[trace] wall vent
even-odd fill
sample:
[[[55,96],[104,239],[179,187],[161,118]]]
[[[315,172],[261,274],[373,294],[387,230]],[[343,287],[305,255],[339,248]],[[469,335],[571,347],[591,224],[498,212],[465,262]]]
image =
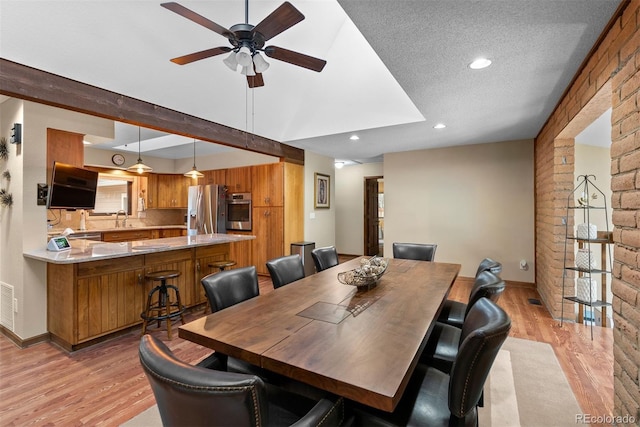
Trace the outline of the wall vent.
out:
[[[8,329],[14,333],[14,287],[10,285],[0,281],[0,324]]]

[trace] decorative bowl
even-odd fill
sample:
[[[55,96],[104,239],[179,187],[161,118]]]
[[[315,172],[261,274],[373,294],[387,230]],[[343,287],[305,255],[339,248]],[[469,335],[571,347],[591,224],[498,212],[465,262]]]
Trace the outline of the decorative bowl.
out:
[[[338,273],[337,277],[339,282],[343,284],[355,286],[359,288],[363,287],[370,288],[376,285],[377,283],[387,270],[389,259],[375,256],[371,258],[361,260],[361,266],[355,269]]]

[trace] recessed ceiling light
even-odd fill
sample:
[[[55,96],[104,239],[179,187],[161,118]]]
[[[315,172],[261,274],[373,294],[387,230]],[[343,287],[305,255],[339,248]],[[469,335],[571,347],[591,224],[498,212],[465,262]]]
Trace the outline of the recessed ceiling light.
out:
[[[434,125],[434,129],[441,129],[446,128],[446,125],[442,123],[437,123],[439,124]]]
[[[84,140],[83,139],[83,144],[86,145],[92,145],[92,143],[88,141]]]
[[[472,69],[482,69],[487,67],[491,65],[492,61],[486,58],[479,58],[475,60],[468,66]]]
[[[356,141],[360,139],[359,138],[357,135],[353,135],[348,138],[352,141]]]

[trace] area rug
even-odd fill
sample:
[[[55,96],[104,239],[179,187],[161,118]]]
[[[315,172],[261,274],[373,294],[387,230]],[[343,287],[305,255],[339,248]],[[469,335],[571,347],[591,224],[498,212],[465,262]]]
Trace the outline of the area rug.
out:
[[[485,387],[484,406],[479,409],[479,426],[484,427],[560,427],[576,425],[576,415],[582,413],[550,344],[509,337],[498,354]],[[123,424],[123,427],[153,427],[162,426],[157,406],[155,405]]]

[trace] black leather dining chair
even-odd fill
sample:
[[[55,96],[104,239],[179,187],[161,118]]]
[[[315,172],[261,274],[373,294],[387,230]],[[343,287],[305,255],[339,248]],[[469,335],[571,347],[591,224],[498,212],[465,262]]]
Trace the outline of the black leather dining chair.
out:
[[[331,267],[338,265],[339,263],[338,255],[335,246],[328,246],[330,247],[325,247],[313,249],[311,253],[317,272],[320,272]]]
[[[483,298],[474,305],[469,313],[466,325],[469,330],[461,344],[452,369],[449,374],[427,364],[418,364],[394,412],[388,413],[350,402],[346,405],[354,414],[354,426],[383,426],[478,427],[478,414],[477,407],[482,395],[485,382],[499,350],[509,334],[511,320],[504,310],[488,299]]]
[[[213,313],[249,299],[259,296],[259,288],[257,272],[255,266],[222,271],[208,275],[201,279],[201,282]],[[265,376],[269,376],[268,372],[245,361],[218,353],[214,353],[197,364],[201,367],[204,367],[235,372]]]
[[[505,281],[499,280],[484,284],[476,289],[472,294],[465,319],[461,328],[444,323],[436,322],[430,335],[420,360],[445,372],[449,372],[455,360],[461,344],[465,338],[475,326],[472,322],[468,322],[468,318],[473,307],[481,300],[487,299],[496,305],[505,288]]]
[[[459,328],[462,327],[466,314],[473,303],[483,295],[477,294],[475,298],[473,297],[479,287],[489,284],[501,282],[504,284],[504,281],[497,275],[488,270],[483,270],[478,272],[471,289],[467,303],[447,299],[444,303],[438,318],[438,322],[446,323]],[[501,295],[498,294],[493,297],[497,298]],[[497,302],[496,298],[493,302]]]
[[[395,242],[392,244],[393,256],[395,258],[428,261],[434,261],[437,247],[437,244],[402,243]]]
[[[275,289],[305,277],[304,265],[303,265],[301,256],[298,253],[293,255],[284,256],[267,261],[266,265],[271,277],[274,289]]]
[[[340,426],[344,416],[343,399],[330,397],[314,400],[288,392],[277,387],[266,383],[259,376],[226,372],[190,365],[177,359],[166,345],[151,335],[143,335],[139,345],[139,354],[140,362],[150,384],[159,410],[163,425],[168,426],[287,426],[291,425],[304,426]]]

